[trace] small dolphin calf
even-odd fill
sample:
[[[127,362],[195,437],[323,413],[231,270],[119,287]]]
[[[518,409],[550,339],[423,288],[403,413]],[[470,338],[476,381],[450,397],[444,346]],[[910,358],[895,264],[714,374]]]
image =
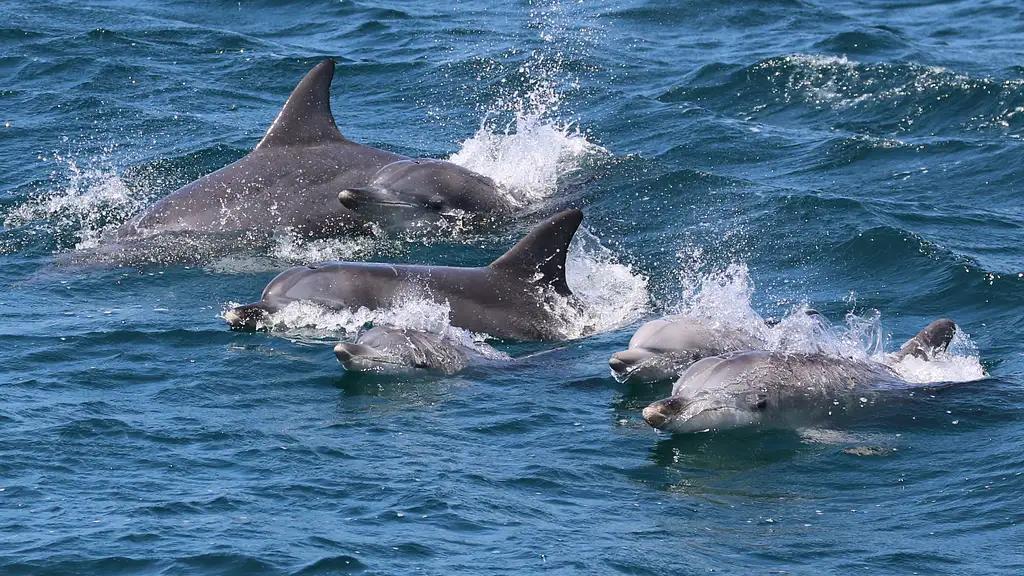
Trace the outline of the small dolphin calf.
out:
[[[264,322],[268,314],[282,309],[291,302],[306,300],[334,309],[365,307],[369,309],[391,308],[416,295],[450,306],[450,321],[453,326],[495,337],[537,341],[565,339],[565,322],[560,311],[579,305],[565,281],[565,262],[569,243],[582,221],[582,212],[574,209],[559,213],[542,222],[507,252],[488,266],[476,268],[337,262],[295,267],[283,272],[270,282],[263,292],[260,302],[232,309],[225,314],[226,321],[234,328],[256,328]]]
[[[882,389],[890,389],[906,384],[893,370],[883,363],[832,357],[822,354],[791,354],[761,351],[746,351],[701,359],[686,370],[674,385],[671,397],[652,403],[643,410],[644,420],[653,427],[671,432],[690,432],[727,429],[753,425],[769,427],[796,428],[810,426],[827,420],[830,416],[856,408],[865,402],[861,399]],[[956,332],[956,325],[947,318],[934,322],[905,344],[892,358],[897,361],[911,355],[926,360],[945,350]]]
[[[395,161],[385,166],[378,171],[368,186],[343,190],[339,195],[339,201],[345,206],[379,223],[385,223],[397,219],[401,221],[427,216],[439,215],[457,211],[490,215],[511,213],[515,208],[511,196],[503,192],[491,178],[476,173],[454,163],[441,160],[420,158]]]
[[[480,352],[444,336],[419,330],[382,327],[374,327],[361,333],[354,343],[342,342],[335,346],[334,351],[338,360],[347,371],[400,373],[421,369],[438,371],[447,374],[453,374],[467,367],[471,360],[482,356]]]
[[[609,365],[616,379],[623,381],[655,381],[675,379],[691,364],[703,358],[728,352],[757,348],[763,344],[757,337],[742,330],[716,324],[711,321],[687,315],[676,315],[657,319],[646,323],[640,327],[630,339],[627,350],[616,352],[609,360]]]

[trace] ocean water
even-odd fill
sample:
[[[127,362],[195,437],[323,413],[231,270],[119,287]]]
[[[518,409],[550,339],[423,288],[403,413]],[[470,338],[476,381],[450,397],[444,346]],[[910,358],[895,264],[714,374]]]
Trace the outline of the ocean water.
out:
[[[0,2],[0,444],[0,573],[11,574],[800,574],[1019,574],[1024,572],[1024,320],[1024,144],[1024,12],[1018,2],[793,0],[717,2],[624,1],[404,2],[44,2]],[[484,230],[459,225],[314,243],[284,236],[207,261],[174,265],[153,254],[129,266],[68,264],[102,243],[101,235],[173,189],[248,153],[299,78],[325,56],[338,62],[331,103],[343,135],[408,155],[450,158],[518,190],[525,207],[515,223]],[[369,320],[448,331],[445,308],[420,302],[377,313],[291,307],[271,332],[231,333],[220,316],[231,303],[253,301],[279,269],[298,263],[343,259],[463,265],[486,265],[545,215],[572,205],[584,209],[586,222],[570,253],[569,284],[587,305],[564,343],[494,343],[497,358],[454,376],[346,375],[330,347]],[[838,426],[796,431],[749,430],[676,436],[655,432],[639,418],[644,405],[668,394],[670,384],[629,385],[611,379],[606,361],[645,319],[680,310],[746,326],[779,319],[772,346],[880,356],[941,315],[956,319],[963,332],[945,361],[897,367],[909,381],[953,383]],[[832,331],[817,334],[800,321],[807,306],[832,319]]]

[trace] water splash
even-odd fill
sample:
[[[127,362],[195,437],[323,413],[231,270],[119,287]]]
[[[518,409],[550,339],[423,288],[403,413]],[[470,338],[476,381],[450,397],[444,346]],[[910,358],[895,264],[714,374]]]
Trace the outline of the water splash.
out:
[[[257,329],[268,329],[293,341],[317,344],[340,339],[354,341],[362,329],[372,326],[384,326],[416,330],[437,334],[447,341],[473,350],[485,358],[494,359],[508,359],[508,356],[485,343],[486,336],[455,327],[450,324],[450,306],[410,294],[398,307],[371,310],[367,308],[332,310],[310,301],[296,301],[289,304],[259,323]],[[223,318],[226,311],[240,304],[229,301],[219,317]]]
[[[375,234],[358,237],[309,240],[293,234],[283,234],[276,238],[274,245],[271,250],[271,256],[285,262],[295,264],[304,264],[331,261],[356,261],[365,260],[387,248],[387,239],[381,235]]]
[[[96,247],[104,233],[122,223],[143,206],[144,200],[131,192],[122,181],[113,168],[79,168],[75,159],[56,155],[55,159],[60,170],[55,170],[51,178],[55,187],[32,194],[27,201],[11,210],[4,218],[4,227],[9,229],[36,224],[41,224],[51,227],[56,237],[71,237],[76,249]]]
[[[511,201],[518,206],[524,207],[555,194],[559,178],[580,170],[589,156],[610,154],[607,150],[590,142],[570,123],[561,123],[548,117],[556,107],[558,95],[549,87],[540,87],[526,96],[526,100],[514,109],[514,119],[502,124],[496,112],[489,112],[474,135],[462,144],[461,149],[450,157],[451,161],[492,178],[509,192]]]
[[[620,261],[614,252],[601,244],[598,238],[584,227],[580,227],[567,253],[566,282],[583,306],[576,308],[563,301],[559,306],[559,316],[565,319],[567,337],[573,339],[622,327],[638,319],[649,310],[650,296],[648,289],[648,278]]]
[[[578,4],[553,1],[539,1],[531,7],[526,28],[535,39],[524,39],[524,44],[540,40],[541,47],[529,52],[524,60],[518,60],[520,52],[512,51],[488,62],[489,73],[494,79],[497,93],[483,112],[483,118],[476,132],[449,160],[492,178],[508,190],[513,201],[521,207],[526,207],[555,193],[559,180],[584,168],[588,158],[609,156],[610,152],[588,140],[573,122],[558,119],[566,117],[562,108],[566,91],[580,87],[579,72],[569,72],[567,61],[592,53],[592,36],[600,25],[597,21],[578,26],[586,17]]]

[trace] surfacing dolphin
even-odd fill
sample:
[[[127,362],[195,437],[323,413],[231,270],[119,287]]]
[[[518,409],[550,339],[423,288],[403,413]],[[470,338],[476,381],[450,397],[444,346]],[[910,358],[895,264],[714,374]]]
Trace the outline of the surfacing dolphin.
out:
[[[330,88],[336,64],[328,59],[319,63],[299,82],[264,136],[252,152],[235,162],[186,185],[157,202],[121,227],[115,237],[119,242],[166,233],[218,233],[257,230],[264,231],[286,230],[304,237],[321,238],[363,231],[366,221],[339,201],[339,194],[344,190],[366,187],[375,181],[380,169],[397,162],[412,162],[403,179],[412,183],[435,180],[431,194],[440,197],[464,197],[476,193],[501,197],[492,180],[450,163],[440,169],[429,161],[416,161],[405,156],[356,143],[345,138],[337,128],[330,106]],[[464,183],[477,181],[481,183],[468,192],[461,187]]]
[[[642,325],[630,339],[627,349],[613,354],[608,361],[615,378],[621,381],[650,382],[675,379],[690,365],[703,358],[728,352],[755,349],[764,343],[754,335],[739,329],[718,324],[710,320],[688,315],[673,315],[650,321]]]
[[[396,307],[413,296],[420,296],[450,306],[450,325],[494,337],[533,341],[557,340],[566,338],[565,321],[558,311],[579,305],[566,283],[565,264],[568,247],[583,218],[582,212],[572,209],[557,214],[535,226],[532,231],[502,256],[487,266],[476,268],[336,262],[294,267],[279,274],[264,290],[260,302],[235,308],[225,313],[225,320],[234,328],[254,329],[264,324],[269,314],[280,310],[292,302],[306,300],[334,309],[366,307],[371,310]]]
[[[450,375],[462,370],[475,360],[487,357],[478,350],[439,334],[413,329],[382,327],[374,327],[359,334],[355,342],[341,342],[335,346],[334,351],[337,359],[348,372],[404,373],[421,369],[435,371]],[[494,357],[501,355],[494,350]]]
[[[906,387],[906,383],[888,366],[878,362],[839,358],[822,354],[793,354],[762,351],[746,351],[701,359],[685,371],[675,384],[670,397],[650,404],[643,411],[644,421],[657,429],[674,432],[692,432],[727,429],[756,425],[775,428],[801,428],[827,421],[830,417],[855,410],[869,397],[881,390]],[[892,358],[896,362],[910,355],[929,361],[946,349],[955,334],[956,326],[951,320],[941,319],[932,323],[904,345]]]
[[[381,168],[367,186],[341,190],[338,200],[346,207],[375,222],[386,225],[457,212],[490,216],[511,214],[518,206],[510,194],[505,192],[490,178],[448,161],[421,158],[395,161]]]

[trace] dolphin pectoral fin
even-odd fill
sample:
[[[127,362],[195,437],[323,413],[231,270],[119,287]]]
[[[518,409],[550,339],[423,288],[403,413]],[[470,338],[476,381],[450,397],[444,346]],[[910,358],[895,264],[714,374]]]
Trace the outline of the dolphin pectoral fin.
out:
[[[317,143],[327,141],[347,142],[336,126],[330,107],[330,88],[335,69],[335,61],[326,58],[306,74],[293,91],[276,118],[256,148]]]
[[[570,209],[557,214],[538,224],[522,239],[503,255],[490,264],[490,268],[511,272],[526,278],[531,278],[539,274],[533,283],[553,287],[559,294],[568,296],[572,294],[565,280],[565,265],[568,248],[571,241],[582,221],[583,215],[579,209]]]
[[[241,330],[254,330],[258,328],[260,323],[266,319],[270,312],[263,303],[252,304],[235,307],[225,312],[224,317],[225,321],[229,324],[232,329]]]
[[[934,354],[944,352],[957,332],[957,326],[951,319],[942,318],[931,323],[903,345],[895,355],[895,360],[899,361],[908,356],[914,356],[923,360],[931,360]]]

